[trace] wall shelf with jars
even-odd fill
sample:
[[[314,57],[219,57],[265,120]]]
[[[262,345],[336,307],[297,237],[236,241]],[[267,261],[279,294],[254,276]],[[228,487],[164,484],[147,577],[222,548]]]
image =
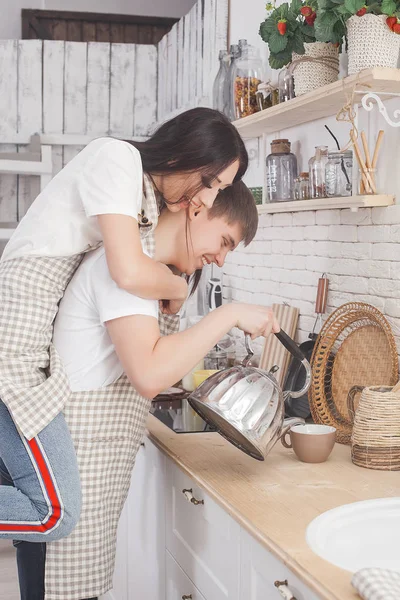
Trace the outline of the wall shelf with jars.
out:
[[[365,195],[363,196],[337,197],[277,202],[259,205],[258,210],[259,214],[322,210],[331,209],[349,209],[355,213],[359,208],[386,207],[394,204],[396,198],[392,195]]]
[[[330,116],[336,114],[354,92],[369,90],[379,93],[385,93],[389,99],[390,94],[397,95],[400,91],[400,69],[385,67],[378,67],[365,70],[314,90],[308,93],[234,121],[234,124],[244,139],[258,138],[264,134],[272,133]],[[362,95],[357,93],[354,100],[361,103]]]

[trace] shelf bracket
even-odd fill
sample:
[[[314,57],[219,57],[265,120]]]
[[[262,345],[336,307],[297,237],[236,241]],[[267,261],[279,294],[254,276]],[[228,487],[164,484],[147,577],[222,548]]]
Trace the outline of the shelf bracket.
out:
[[[371,92],[373,91],[357,91],[358,94],[364,94],[361,100],[361,103],[364,109],[369,112],[373,110],[376,102],[379,111],[382,115],[387,123],[392,127],[400,127],[400,109],[396,109],[393,113],[393,117],[399,120],[395,121],[390,117],[381,97],[386,95],[392,97],[396,96],[400,96],[400,93]]]

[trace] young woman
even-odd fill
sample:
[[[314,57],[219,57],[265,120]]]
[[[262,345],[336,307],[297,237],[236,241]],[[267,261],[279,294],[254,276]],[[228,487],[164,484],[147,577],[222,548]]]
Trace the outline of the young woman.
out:
[[[28,468],[18,480],[19,491],[0,487],[0,537],[36,541],[58,539],[70,533],[78,520],[80,511],[80,488],[78,471],[72,443],[62,412],[70,391],[68,379],[55,347],[51,343],[52,325],[65,288],[85,253],[103,244],[109,271],[116,286],[143,298],[169,299],[176,311],[187,296],[187,285],[185,279],[172,274],[166,266],[151,259],[141,248],[139,229],[145,239],[157,222],[159,209],[164,204],[173,212],[189,204],[195,208],[211,207],[217,193],[241,177],[247,168],[246,150],[236,130],[222,114],[206,108],[198,108],[186,112],[166,123],[146,142],[130,143],[109,138],[101,138],[92,142],[56,176],[34,202],[5,249],[0,264],[0,397],[17,427],[13,435],[23,440],[20,459]],[[3,437],[0,441],[0,455],[8,467],[4,456],[19,439]],[[42,502],[38,482],[46,492],[46,502]],[[66,462],[60,466],[59,456],[64,456]]]
[[[65,416],[76,448],[83,491],[83,507],[80,521],[70,536],[47,545],[45,600],[79,600],[97,597],[112,587],[117,523],[129,486],[130,476],[150,405],[149,398],[175,383],[198,362],[223,335],[236,326],[256,337],[280,330],[269,308],[242,304],[222,305],[193,327],[180,333],[174,332],[177,321],[166,326],[158,321],[158,302],[132,296],[114,284],[108,270],[104,248],[85,257],[66,290],[54,326],[54,343],[63,360],[73,392],[65,406]],[[145,249],[162,263],[172,265],[180,273],[191,275],[208,262],[222,266],[228,253],[242,241],[247,245],[255,235],[258,218],[253,198],[243,183],[239,182],[219,194],[212,209],[191,206],[184,212],[173,213],[164,209],[157,226],[145,240]],[[27,544],[23,541],[17,552],[30,554],[20,570],[23,581],[29,582],[33,600],[43,600],[43,570],[41,576],[41,583],[37,581],[40,570],[32,566],[32,560],[38,563],[44,555],[44,544]],[[11,419],[4,417],[0,436],[9,436],[13,427]],[[18,453],[17,446],[9,450],[10,460]],[[42,439],[45,429],[38,437]]]

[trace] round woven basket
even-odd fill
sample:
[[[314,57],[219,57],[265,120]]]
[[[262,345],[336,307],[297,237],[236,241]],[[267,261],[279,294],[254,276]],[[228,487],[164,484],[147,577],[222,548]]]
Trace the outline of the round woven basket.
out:
[[[398,356],[394,337],[389,324],[381,312],[369,304],[354,302],[343,305],[330,315],[321,330],[316,342],[311,360],[312,370],[312,378],[309,394],[309,402],[313,420],[318,423],[334,426],[337,430],[337,439],[339,443],[350,444],[353,425],[353,417],[348,408],[348,394],[356,386],[362,388],[368,386],[393,386],[398,379]],[[359,398],[359,394],[354,399],[356,408]]]
[[[315,42],[313,43],[304,43],[305,54],[301,55],[294,53],[292,55],[295,92],[296,96],[299,96],[337,80],[339,72],[339,49],[330,43]],[[321,62],[307,61],[307,57],[317,60]]]
[[[351,439],[353,464],[370,469],[385,470],[400,470],[400,392],[392,393],[392,387],[365,387],[362,392],[358,407],[355,413],[353,431]]]
[[[379,15],[367,14],[361,17],[355,15],[347,20],[348,56],[348,75],[354,74],[364,69],[376,67],[392,67],[396,68],[399,55],[400,41],[400,35],[395,33],[390,30],[386,23],[386,15]]]

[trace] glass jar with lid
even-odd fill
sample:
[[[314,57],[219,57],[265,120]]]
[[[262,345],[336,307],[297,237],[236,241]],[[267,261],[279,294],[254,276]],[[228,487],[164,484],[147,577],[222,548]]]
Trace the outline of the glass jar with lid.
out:
[[[325,175],[326,165],[328,161],[328,146],[317,146],[315,154],[309,161],[309,171],[310,193],[310,198],[326,198],[326,184]]]
[[[309,172],[301,172],[297,178],[295,179],[295,183],[294,196],[296,200],[305,200],[309,199]]]
[[[263,79],[263,68],[258,48],[248,45],[242,48],[242,54],[236,61],[232,76],[232,91],[235,113],[235,119],[237,119],[248,116],[258,111],[257,94],[258,86]]]
[[[287,201],[294,199],[294,181],[297,176],[297,160],[295,155],[290,152],[291,144],[288,139],[277,139],[272,141],[271,146],[271,153],[267,156],[266,163],[266,170],[267,198],[268,202]]]
[[[326,197],[337,197],[352,196],[352,169],[353,163],[352,150],[342,152],[340,151],[328,153],[328,161],[325,168],[326,190]]]

